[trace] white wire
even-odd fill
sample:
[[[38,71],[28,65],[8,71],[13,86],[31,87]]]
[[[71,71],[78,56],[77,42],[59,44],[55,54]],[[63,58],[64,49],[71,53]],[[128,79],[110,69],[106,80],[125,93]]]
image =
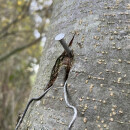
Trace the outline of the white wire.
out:
[[[72,126],[76,119],[77,115],[77,111],[76,107],[73,106],[69,104],[67,96],[67,80],[64,85],[64,98],[66,103],[69,108],[73,109],[74,113],[73,117],[68,127],[68,130],[70,130]]]
[[[66,103],[69,108],[73,109],[74,113],[73,117],[68,127],[68,130],[70,130],[72,126],[76,119],[77,115],[77,111],[76,107],[73,106],[69,104],[67,96],[67,80],[64,85],[64,98]],[[23,115],[22,116],[19,121],[15,129],[16,130],[17,130],[20,125],[22,120],[23,120],[24,116],[26,113],[30,104],[33,100],[38,100],[38,99],[43,97],[51,88],[51,87],[47,89],[42,95],[43,96],[39,96],[41,97],[30,99],[32,100],[28,105],[27,103],[28,108],[27,106],[26,108]],[[27,109],[27,110],[26,111],[26,109]]]

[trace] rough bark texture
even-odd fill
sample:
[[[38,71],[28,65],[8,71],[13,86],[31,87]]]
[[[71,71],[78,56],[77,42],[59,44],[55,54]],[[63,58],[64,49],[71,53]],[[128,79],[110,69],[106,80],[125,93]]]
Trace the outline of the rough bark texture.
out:
[[[78,111],[78,116],[73,126],[72,130],[103,130],[107,129],[112,130],[130,130],[130,101],[129,103],[130,95],[130,81],[130,56],[129,51],[130,53],[129,36],[129,26],[128,28],[129,21],[128,21],[130,5],[129,5],[127,0],[108,0],[110,1],[102,0],[54,0],[54,7],[51,22],[50,30],[47,36],[47,42],[44,48],[43,55],[41,59],[40,67],[36,83],[32,90],[30,98],[33,97],[37,97],[43,93],[44,89],[48,83],[52,68],[55,62],[59,55],[63,52],[63,48],[59,43],[54,40],[54,38],[57,34],[62,32],[66,34],[66,41],[69,42],[73,35],[74,31],[77,31],[72,48],[74,51],[74,63],[69,76],[68,83],[71,85],[68,88],[69,95],[69,99],[72,104],[77,107]],[[59,73],[58,77],[51,89],[48,93],[41,101],[35,102],[32,104],[27,113],[22,124],[22,129],[37,130],[67,130],[68,125],[72,118],[73,111],[67,108],[63,97],[63,86],[62,86],[64,74],[64,69],[61,69]]]

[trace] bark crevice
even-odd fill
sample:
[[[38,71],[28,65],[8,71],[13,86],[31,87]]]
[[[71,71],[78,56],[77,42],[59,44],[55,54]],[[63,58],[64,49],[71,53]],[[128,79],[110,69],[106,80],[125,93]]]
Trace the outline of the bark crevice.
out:
[[[19,117],[19,119],[16,126],[15,130],[19,130],[18,129],[23,120],[28,109],[30,105],[33,101],[38,101],[42,99],[47,93],[51,88],[53,85],[58,76],[58,72],[59,72],[61,66],[65,66],[65,70],[64,85],[66,81],[67,81],[70,70],[72,66],[74,55],[72,50],[72,55],[73,56],[69,57],[66,51],[64,51],[57,59],[52,69],[50,79],[45,89],[44,88],[44,93],[40,96],[39,97],[30,99],[29,102],[28,102],[26,107],[21,117],[20,119]],[[69,44],[69,46],[71,46],[75,35],[74,35],[72,39]]]

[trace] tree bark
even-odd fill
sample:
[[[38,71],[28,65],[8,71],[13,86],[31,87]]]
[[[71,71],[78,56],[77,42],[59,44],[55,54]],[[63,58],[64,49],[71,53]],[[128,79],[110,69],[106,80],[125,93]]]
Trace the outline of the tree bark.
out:
[[[129,23],[128,19],[130,6],[127,0],[122,1],[122,0],[109,1],[97,0],[55,0],[51,22],[50,29],[47,35],[47,42],[45,45],[40,64],[40,68],[37,76],[36,85],[32,89],[30,98],[40,96],[43,92],[50,78],[51,72],[56,60],[63,51],[62,46],[58,42],[54,40],[55,36],[60,33],[65,33],[67,44],[73,36],[74,32],[77,32],[71,48],[74,52],[74,62],[68,77],[68,84],[70,84],[68,88],[69,100],[78,110],[78,116],[72,128],[74,130],[103,130],[107,129],[112,130],[130,130],[130,101],[129,103],[130,95],[129,83],[130,75],[129,67],[130,63],[130,47],[128,39],[129,39]],[[63,68],[61,68],[52,88],[43,99],[37,102],[33,102],[26,115],[22,124],[22,129],[37,130],[66,130],[73,115],[73,111],[66,106],[63,95],[63,81],[65,72]]]

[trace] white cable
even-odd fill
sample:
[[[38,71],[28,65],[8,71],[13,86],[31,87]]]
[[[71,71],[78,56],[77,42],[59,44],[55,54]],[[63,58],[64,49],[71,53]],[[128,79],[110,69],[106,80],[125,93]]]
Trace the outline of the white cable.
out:
[[[64,98],[66,103],[69,108],[73,109],[74,113],[73,117],[68,127],[68,130],[70,130],[72,126],[76,119],[77,115],[77,111],[76,107],[73,106],[69,104],[67,96],[67,80],[64,85]]]

